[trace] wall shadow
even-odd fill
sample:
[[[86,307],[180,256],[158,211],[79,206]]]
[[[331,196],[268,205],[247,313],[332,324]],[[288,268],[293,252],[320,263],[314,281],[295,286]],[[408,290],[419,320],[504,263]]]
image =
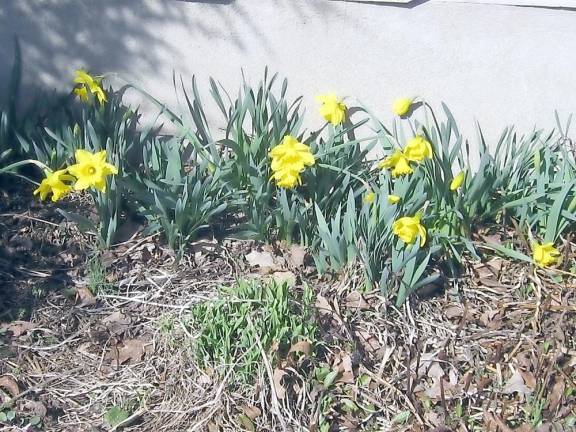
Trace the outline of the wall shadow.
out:
[[[5,101],[11,65],[14,57],[14,37],[18,37],[22,49],[23,71],[21,98],[27,100],[36,95],[39,88],[53,89],[65,82],[72,82],[74,69],[84,67],[96,73],[132,72],[134,76],[155,74],[169,57],[179,55],[167,41],[162,30],[177,28],[192,39],[200,31],[206,38],[219,31],[228,34],[226,19],[227,10],[236,0],[70,0],[47,0],[40,2],[29,2],[18,0],[1,0],[0,8],[0,101]],[[217,28],[200,22],[190,27],[188,8],[204,8],[210,8],[210,14],[219,18]]]

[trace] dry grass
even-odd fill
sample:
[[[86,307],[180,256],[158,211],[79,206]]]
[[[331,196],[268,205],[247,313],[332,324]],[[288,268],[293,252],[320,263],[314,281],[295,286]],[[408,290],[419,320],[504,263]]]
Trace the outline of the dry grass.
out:
[[[227,431],[252,430],[321,431],[333,430],[444,431],[575,430],[568,419],[576,416],[576,309],[575,276],[559,271],[535,271],[532,267],[497,259],[481,264],[470,264],[463,279],[448,281],[444,290],[431,298],[414,298],[398,311],[376,292],[361,292],[360,271],[351,268],[337,279],[320,278],[304,268],[299,270],[295,294],[304,281],[315,289],[318,338],[310,352],[288,353],[266,352],[257,339],[262,355],[262,371],[249,386],[235,381],[234,368],[243,362],[240,354],[235,364],[200,369],[195,361],[194,342],[198,329],[190,328],[185,316],[192,305],[213,298],[218,288],[246,275],[265,277],[243,259],[255,246],[249,242],[198,242],[177,266],[171,254],[160,246],[156,238],[134,237],[99,257],[112,290],[103,288],[95,298],[80,289],[74,298],[66,297],[61,289],[49,292],[33,309],[26,321],[33,324],[19,335],[5,332],[0,371],[6,381],[0,381],[3,408],[14,410],[20,423],[5,424],[5,430],[36,430],[27,424],[34,415],[42,417],[42,430],[65,431],[121,430],[128,431]],[[4,225],[26,234],[32,232],[50,242],[54,226],[73,231],[52,215],[25,214],[1,217]],[[47,272],[32,261],[27,263],[28,272],[19,270],[20,279],[5,279],[26,289],[42,280]],[[91,275],[76,262],[69,262],[67,285],[76,289],[87,285]],[[102,416],[113,406],[125,408],[131,416],[114,428],[106,426]],[[84,237],[70,232],[71,239],[54,256],[80,251]],[[296,272],[276,248],[281,270]],[[337,372],[330,383],[317,374],[322,369]],[[17,382],[18,394],[11,394],[8,382]],[[14,269],[3,265],[3,275],[14,276]]]

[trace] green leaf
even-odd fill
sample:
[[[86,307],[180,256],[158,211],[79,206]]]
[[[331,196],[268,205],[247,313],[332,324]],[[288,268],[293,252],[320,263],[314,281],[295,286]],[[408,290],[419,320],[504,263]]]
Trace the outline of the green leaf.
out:
[[[391,421],[395,424],[406,424],[410,418],[411,414],[411,413],[408,409],[397,414]]]
[[[80,230],[84,232],[89,231],[95,231],[96,227],[93,222],[89,219],[79,214],[68,212],[61,209],[57,209],[58,212],[67,219],[77,224]]]
[[[334,371],[329,372],[324,379],[323,384],[325,388],[330,388],[335,381],[338,375],[338,371],[336,370],[332,370]]]
[[[104,419],[109,426],[114,427],[121,423],[129,418],[130,414],[129,412],[117,406],[114,406],[108,410],[104,415]]]

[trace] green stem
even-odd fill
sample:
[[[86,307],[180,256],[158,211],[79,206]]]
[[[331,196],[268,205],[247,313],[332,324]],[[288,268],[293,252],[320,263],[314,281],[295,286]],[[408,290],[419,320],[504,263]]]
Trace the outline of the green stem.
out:
[[[367,192],[371,190],[371,188],[369,185],[365,180],[358,176],[343,168],[334,167],[334,166],[326,164],[320,163],[319,162],[318,166],[324,168],[337,172],[341,172],[349,175],[359,181],[365,186]]]

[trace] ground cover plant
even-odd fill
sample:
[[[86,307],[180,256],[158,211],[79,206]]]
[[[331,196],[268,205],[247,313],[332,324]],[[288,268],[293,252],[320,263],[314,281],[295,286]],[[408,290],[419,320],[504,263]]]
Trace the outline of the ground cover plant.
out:
[[[324,126],[307,131],[301,98],[289,99],[287,81],[268,73],[254,86],[246,78],[238,92],[229,92],[212,79],[204,89],[211,97],[204,99],[197,80],[173,79],[183,106],[171,107],[133,82],[113,89],[111,79],[81,70],[74,72],[70,94],[37,104],[37,112],[19,116],[16,108],[20,60],[16,58],[8,107],[0,114],[0,171],[3,187],[0,264],[3,330],[0,422],[8,428],[34,430],[224,430],[567,430],[575,426],[576,365],[573,237],[576,218],[576,148],[570,137],[570,119],[557,118],[557,128],[520,135],[509,127],[496,143],[487,143],[479,125],[476,138],[462,137],[453,114],[444,104],[436,109],[420,98],[401,98],[390,104],[396,119],[386,126],[371,110],[330,92],[315,97]],[[134,92],[157,106],[156,121],[143,126],[139,109],[125,104],[125,92]],[[222,119],[208,119],[206,105],[215,104]]]

